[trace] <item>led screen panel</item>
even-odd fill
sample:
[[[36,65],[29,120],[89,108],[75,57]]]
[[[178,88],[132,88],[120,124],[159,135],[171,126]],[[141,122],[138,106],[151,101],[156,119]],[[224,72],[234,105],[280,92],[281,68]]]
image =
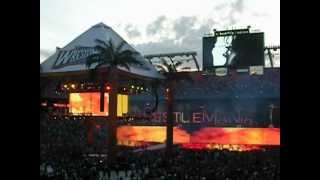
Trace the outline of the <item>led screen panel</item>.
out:
[[[138,141],[151,142],[164,143],[166,139],[166,127],[164,126],[122,126],[117,128],[117,140],[120,141]],[[174,128],[174,143],[188,143],[190,140],[190,136],[185,130],[177,128]]]
[[[192,132],[189,132],[184,129],[175,127],[174,130],[174,143],[178,144],[189,143],[201,143],[206,144],[210,143],[219,144],[225,144],[248,145],[280,145],[280,128],[213,128],[209,127],[200,129]],[[122,126],[117,129],[117,141],[130,141],[135,142],[135,141],[164,143],[166,138],[166,126]]]
[[[198,131],[194,132],[191,136],[190,143],[204,143],[225,144],[235,144],[258,145],[280,145],[280,129],[276,128],[203,128]]]
[[[105,112],[100,112],[100,92],[92,92],[88,93],[70,93],[69,100],[70,107],[69,108],[69,112],[73,114],[74,115],[78,115],[89,114],[95,116],[108,116],[109,104],[109,97],[108,93],[105,93],[104,98],[105,98],[104,111]]]

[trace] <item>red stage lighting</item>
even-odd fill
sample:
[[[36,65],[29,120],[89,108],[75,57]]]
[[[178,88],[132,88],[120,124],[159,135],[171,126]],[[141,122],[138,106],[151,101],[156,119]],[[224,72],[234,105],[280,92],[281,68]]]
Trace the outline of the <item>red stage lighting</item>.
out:
[[[109,86],[106,86],[106,88],[108,91],[111,90],[111,86],[107,85]]]

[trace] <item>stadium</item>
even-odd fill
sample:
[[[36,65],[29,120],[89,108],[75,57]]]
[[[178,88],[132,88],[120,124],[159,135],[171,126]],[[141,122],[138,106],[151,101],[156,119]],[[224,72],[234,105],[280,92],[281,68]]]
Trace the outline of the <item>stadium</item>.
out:
[[[264,47],[264,32],[251,32],[250,27],[242,29],[216,31],[203,37],[203,58],[199,60],[196,52],[177,52],[142,55],[132,47],[109,26],[99,23],[80,35],[64,47],[59,49],[40,65],[40,164],[44,170],[49,165],[41,162],[55,162],[50,165],[52,177],[75,173],[79,176],[94,179],[102,179],[107,176],[99,172],[109,172],[108,177],[151,179],[163,177],[170,179],[195,179],[204,177],[208,179],[260,179],[264,178],[279,179],[280,171],[279,155],[280,145],[280,46]],[[189,168],[197,168],[198,175],[193,173]],[[102,56],[115,58],[103,60]],[[189,166],[180,164],[196,163]],[[218,163],[210,165],[210,160]],[[234,161],[244,161],[233,165]],[[118,175],[111,175],[113,171]]]

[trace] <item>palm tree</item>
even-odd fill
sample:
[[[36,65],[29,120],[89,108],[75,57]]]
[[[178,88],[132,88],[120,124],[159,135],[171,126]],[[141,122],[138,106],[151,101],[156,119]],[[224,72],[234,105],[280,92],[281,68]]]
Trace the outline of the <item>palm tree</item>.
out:
[[[124,40],[119,46],[115,47],[110,39],[107,43],[102,40],[96,39],[95,41],[97,45],[93,48],[98,52],[87,57],[86,62],[86,66],[89,70],[89,68],[94,65],[94,69],[90,70],[91,74],[91,78],[98,79],[97,75],[98,75],[99,70],[106,69],[106,74],[100,73],[101,77],[99,77],[100,91],[100,111],[104,113],[104,102],[105,84],[107,78],[111,85],[111,89],[109,93],[109,117],[108,126],[109,136],[108,140],[109,156],[110,163],[114,162],[114,158],[116,142],[116,130],[117,108],[118,80],[118,71],[117,67],[123,67],[130,71],[130,65],[142,65],[142,62],[139,61],[134,57],[140,53],[128,50],[121,50],[125,44]]]
[[[157,111],[159,102],[159,96],[158,91],[160,83],[160,81],[154,81],[151,85],[152,94],[155,96],[155,104],[153,108],[151,109],[150,113],[155,113],[153,112]]]
[[[166,147],[168,156],[171,156],[172,152],[173,142],[173,136],[174,116],[173,112],[174,102],[174,95],[177,88],[177,83],[182,80],[191,80],[191,78],[187,76],[179,76],[177,73],[177,68],[182,65],[182,61],[178,61],[174,63],[175,62],[171,61],[173,63],[169,64],[168,64],[166,60],[162,58],[161,61],[162,61],[162,65],[160,66],[156,66],[158,67],[160,72],[166,77],[165,84],[164,84],[166,88],[166,93],[167,113],[167,120],[166,127],[167,125],[166,142]]]
[[[107,75],[100,78],[100,83],[101,97],[103,97],[104,92],[105,88],[105,78],[109,78],[109,80],[113,85],[112,81],[116,82],[117,76],[113,76],[117,74],[117,66],[124,67],[130,72],[130,65],[138,64],[142,66],[142,63],[133,57],[139,53],[128,50],[121,51],[121,50],[125,44],[124,40],[118,47],[114,46],[110,39],[107,43],[98,39],[94,41],[98,44],[94,48],[98,52],[87,57],[86,64],[87,68],[89,68],[95,64],[94,68],[90,70],[91,79],[94,80],[97,78],[97,73],[99,69],[104,66],[107,71]],[[103,112],[104,110],[104,99],[105,98],[100,98],[100,111]]]

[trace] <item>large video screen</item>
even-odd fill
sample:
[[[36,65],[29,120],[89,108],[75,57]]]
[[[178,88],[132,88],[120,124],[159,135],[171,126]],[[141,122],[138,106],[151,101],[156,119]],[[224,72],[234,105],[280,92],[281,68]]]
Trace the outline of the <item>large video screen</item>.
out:
[[[224,66],[229,67],[235,69],[240,69],[247,68],[250,66],[264,66],[264,33],[250,33],[246,34],[243,34],[228,36],[207,37],[203,37],[203,66],[204,70],[208,69],[212,69],[212,67],[219,66],[219,67]]]
[[[280,145],[280,128],[219,128],[209,127],[199,128],[198,130],[192,131],[179,127],[175,127],[173,134],[173,141],[175,144],[194,143],[202,143],[206,144],[210,143],[219,144],[225,144],[248,145]],[[133,142],[151,142],[164,143],[166,139],[166,126],[120,126],[117,130],[117,138],[118,142],[132,141]]]
[[[74,115],[78,115],[89,114],[95,116],[108,116],[109,104],[109,94],[105,92],[104,99],[105,97],[104,112],[100,112],[100,92],[89,92],[87,93],[70,93],[69,100],[69,111]]]

